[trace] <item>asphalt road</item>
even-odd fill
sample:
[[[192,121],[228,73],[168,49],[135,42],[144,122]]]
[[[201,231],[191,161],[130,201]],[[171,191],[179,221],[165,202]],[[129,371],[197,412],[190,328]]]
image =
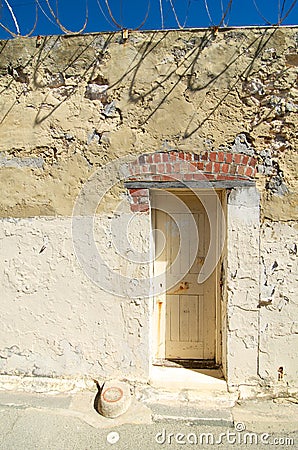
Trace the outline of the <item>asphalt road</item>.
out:
[[[283,398],[264,401],[256,400],[236,403],[233,407],[217,402],[210,403],[172,401],[167,404],[160,402],[160,395],[156,397],[154,403],[142,403],[135,399],[127,412],[118,418],[112,419],[101,416],[94,408],[94,398],[97,392],[87,391],[70,394],[49,395],[14,391],[0,391],[0,450],[88,450],[115,449],[128,450],[185,449],[200,448],[206,450],[210,448],[221,449],[298,449],[298,398]]]
[[[249,430],[242,430],[244,424],[238,426],[239,430],[222,426],[211,426],[194,425],[177,422],[173,423],[162,422],[153,424],[125,425],[102,429],[95,428],[79,418],[45,411],[27,408],[18,408],[2,405],[0,411],[0,449],[7,450],[97,450],[104,449],[127,450],[186,449],[200,448],[205,450],[209,448],[226,450],[227,449],[266,449],[270,448],[283,449],[298,449],[298,433],[290,433],[281,429],[276,433],[270,431],[270,427],[264,426],[265,430],[254,433]]]

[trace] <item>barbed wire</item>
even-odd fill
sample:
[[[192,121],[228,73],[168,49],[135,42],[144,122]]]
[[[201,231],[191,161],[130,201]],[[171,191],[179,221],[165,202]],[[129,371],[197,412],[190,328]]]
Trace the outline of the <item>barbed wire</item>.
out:
[[[80,34],[84,32],[88,26],[89,16],[89,4],[93,0],[85,0],[85,18],[82,26],[77,30],[71,30],[65,26],[60,17],[60,7],[64,6],[62,0],[35,0],[20,2],[15,2],[12,0],[0,0],[0,11],[5,18],[1,17],[0,26],[3,29],[12,37],[23,36],[29,36],[33,34],[38,24],[39,13],[45,17],[50,23],[58,27],[59,30],[66,34]],[[214,0],[184,0],[184,5],[173,0],[154,0],[154,6],[160,17],[160,24],[156,24],[155,29],[165,29],[168,20],[173,21],[180,30],[186,28],[189,20],[189,13],[195,2],[198,6],[196,9],[198,16],[198,26],[202,26],[199,22],[201,18],[199,7],[205,9],[209,22],[208,26],[216,29],[227,27],[230,21],[232,7],[236,2],[242,0],[217,0],[217,4]],[[128,9],[125,16],[125,6],[129,4],[128,0],[119,0],[118,3],[114,1],[112,6],[112,0],[96,0],[99,9],[98,12],[111,27],[118,30],[131,29],[137,30],[143,28],[148,20],[151,6],[150,0],[144,0],[143,4],[147,6],[147,10],[143,19],[137,26],[131,27],[128,25],[132,15]],[[268,26],[281,26],[290,15],[297,3],[297,0],[276,0],[276,7],[277,21],[269,20],[263,12],[264,7],[261,0],[251,0],[252,4],[257,14],[263,23]],[[27,33],[23,34],[21,30],[24,25],[22,16],[17,14],[17,8],[31,5],[35,5],[35,20],[32,29]],[[185,8],[184,15],[181,11],[181,4]],[[191,23],[195,22],[192,13]],[[272,17],[272,8],[270,8],[270,13]],[[218,20],[218,11],[220,17]]]
[[[292,11],[295,6],[297,2],[297,0],[294,0],[291,5],[290,7],[284,15],[282,19],[280,20],[279,25],[281,25],[286,19],[289,15],[291,11]]]
[[[85,0],[86,6],[85,22],[81,29],[77,31],[73,31],[69,30],[65,27],[64,27],[60,21],[59,16],[59,9],[58,0],[56,0],[56,14],[53,10],[50,4],[49,0],[46,0],[46,3],[53,17],[61,30],[66,34],[79,34],[83,32],[85,30],[88,23],[88,0]]]

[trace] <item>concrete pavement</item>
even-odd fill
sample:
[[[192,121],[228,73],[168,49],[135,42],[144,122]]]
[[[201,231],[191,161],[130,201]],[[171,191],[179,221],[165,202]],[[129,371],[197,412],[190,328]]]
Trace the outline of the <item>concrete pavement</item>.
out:
[[[126,413],[115,419],[108,419],[98,414],[94,408],[94,402],[97,392],[96,388],[72,394],[36,394],[13,391],[0,391],[0,450],[51,449],[105,449],[113,445],[117,448],[133,449],[148,448],[160,448],[160,445],[145,442],[160,430],[179,430],[184,429],[212,431],[226,430],[251,431],[258,433],[278,433],[283,436],[296,436],[298,402],[296,398],[261,400],[238,402],[233,395],[218,391],[213,397],[203,390],[201,393],[195,390],[167,391],[147,385],[136,387],[132,405]],[[130,447],[114,442],[115,437],[112,433],[120,431],[126,436],[126,442],[131,442]],[[147,435],[143,447],[138,446],[131,437],[138,430],[138,437]],[[181,448],[180,444],[171,443],[171,448]],[[295,448],[292,444],[281,448]],[[219,448],[237,448],[225,445]],[[110,435],[111,442],[106,441]]]

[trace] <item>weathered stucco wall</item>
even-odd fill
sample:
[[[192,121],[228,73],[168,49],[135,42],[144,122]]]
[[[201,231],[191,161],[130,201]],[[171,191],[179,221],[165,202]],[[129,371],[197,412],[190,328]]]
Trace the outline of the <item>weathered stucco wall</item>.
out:
[[[147,379],[150,359],[150,301],[117,297],[102,290],[88,279],[78,264],[71,240],[71,218],[75,200],[85,182],[97,169],[122,156],[170,150],[188,151],[200,154],[211,149],[253,156],[258,160],[256,182],[260,203],[260,219],[249,213],[247,219],[236,213],[238,198],[230,199],[229,248],[241,246],[241,252],[234,251],[228,263],[227,284],[227,364],[232,384],[276,381],[278,366],[284,366],[286,380],[293,386],[297,381],[297,369],[294,362],[297,351],[297,111],[298,28],[286,28],[225,30],[215,34],[211,31],[134,32],[124,43],[120,33],[42,38],[41,45],[33,38],[2,41],[0,57],[0,172],[1,312],[3,319],[0,343],[0,373],[58,376],[90,375],[95,376],[122,376]],[[115,208],[121,201],[128,207],[128,193],[121,184],[113,187],[100,203],[99,229],[105,230]],[[99,232],[96,241],[116,271],[129,273],[126,265],[115,257],[111,239],[106,241]],[[139,229],[132,227],[130,239],[137,248],[146,244],[151,216],[145,215]],[[253,381],[236,365],[244,347],[253,354],[248,361]],[[236,240],[240,224],[246,231],[247,239]],[[253,267],[247,267],[246,254],[255,255]],[[114,176],[107,172],[104,180],[109,187]],[[143,277],[149,274],[147,266],[142,268]],[[131,267],[131,279],[139,268]],[[45,243],[47,249],[38,253]]]
[[[0,355],[0,372],[7,374],[27,374],[39,376],[56,376],[107,377],[112,376],[144,379],[148,373],[149,355],[148,302],[145,298],[141,302],[134,298],[128,298],[130,293],[123,291],[122,297],[115,296],[111,287],[110,292],[105,291],[91,281],[83,270],[74,250],[72,239],[72,224],[70,218],[33,218],[29,219],[2,219],[0,231],[2,268],[1,273],[1,311],[2,325],[0,333],[1,350]],[[113,252],[110,245],[112,238],[110,230],[111,217],[101,216],[101,220],[96,221],[94,229],[100,253],[115,267],[121,272],[120,257]],[[129,228],[145,242],[148,233],[142,219]],[[124,271],[132,280],[138,276],[138,271],[127,263]],[[86,241],[86,236],[82,235],[82,241]],[[44,245],[45,249],[40,253]]]
[[[212,31],[131,33],[127,42],[123,43],[120,34],[106,34],[72,37],[45,37],[37,48],[35,38],[1,42],[1,149],[2,153],[1,208],[2,216],[24,217],[38,215],[71,214],[74,199],[81,183],[96,166],[122,155],[141,153],[164,148],[201,152],[206,148],[230,148],[235,145],[259,156],[263,214],[270,219],[283,221],[297,218],[295,202],[297,155],[296,113],[297,109],[297,28],[278,28],[274,29],[232,30],[213,35]],[[22,158],[10,162],[6,158]],[[39,159],[23,161],[25,157]],[[262,189],[267,182],[268,190]]]

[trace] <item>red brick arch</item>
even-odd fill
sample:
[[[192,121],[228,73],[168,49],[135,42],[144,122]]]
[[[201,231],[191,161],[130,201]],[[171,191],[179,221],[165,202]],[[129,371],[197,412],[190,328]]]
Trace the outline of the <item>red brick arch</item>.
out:
[[[216,182],[221,181],[252,181],[256,174],[256,169],[257,161],[255,157],[244,154],[220,151],[206,151],[200,154],[188,152],[171,151],[169,152],[158,152],[151,154],[143,154],[137,157],[128,167],[128,181],[133,182],[192,182],[208,180]],[[142,187],[142,189],[129,189],[131,197],[131,210],[137,212],[149,211],[149,190]]]

